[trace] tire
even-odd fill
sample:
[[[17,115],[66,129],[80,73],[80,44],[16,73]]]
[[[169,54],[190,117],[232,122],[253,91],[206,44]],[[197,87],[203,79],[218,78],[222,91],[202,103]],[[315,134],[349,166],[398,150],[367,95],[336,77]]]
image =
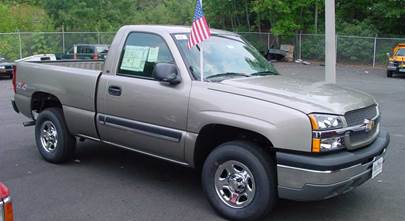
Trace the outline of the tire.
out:
[[[276,187],[276,166],[274,157],[255,144],[243,141],[232,141],[219,146],[212,151],[204,163],[202,173],[202,187],[210,203],[217,212],[225,218],[233,220],[255,220],[263,218],[270,212],[276,203],[278,194]],[[234,188],[223,188],[218,184],[222,182]],[[238,182],[242,180],[246,182]]]
[[[387,71],[387,76],[388,78],[392,78],[393,76],[393,72],[391,71]]]
[[[40,113],[36,121],[35,132],[36,145],[42,157],[47,161],[53,163],[63,163],[72,158],[75,150],[76,140],[68,131],[62,112],[61,108],[50,108],[46,109]],[[45,145],[47,144],[53,144],[51,145]]]
[[[10,73],[9,75],[9,79],[13,79],[13,73]]]

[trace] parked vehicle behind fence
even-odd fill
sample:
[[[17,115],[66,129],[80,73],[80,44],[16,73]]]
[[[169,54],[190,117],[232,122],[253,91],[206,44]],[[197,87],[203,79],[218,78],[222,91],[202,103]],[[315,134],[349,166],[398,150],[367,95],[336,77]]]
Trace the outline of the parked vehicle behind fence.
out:
[[[213,29],[211,38],[204,42],[204,79],[200,73],[200,47],[188,49],[187,45],[190,28],[174,26],[147,26],[125,26],[118,31],[105,62],[88,61],[32,63],[26,62],[18,63],[13,82],[15,95],[12,104],[15,111],[20,112],[31,119],[25,126],[35,125],[35,142],[42,157],[49,162],[58,163],[71,159],[75,150],[77,138],[97,141],[202,170],[202,188],[214,209],[224,217],[237,220],[253,220],[263,217],[271,211],[278,198],[303,201],[328,199],[350,191],[382,172],[384,156],[389,144],[389,134],[381,127],[379,106],[374,98],[365,93],[322,82],[304,81],[283,76],[254,48],[237,34]]]
[[[5,58],[0,55],[0,76],[5,76],[11,79],[13,75],[13,63],[9,61]]]
[[[400,75],[405,75],[405,43],[400,43],[393,48],[391,52],[387,54],[388,56],[387,76],[388,77],[392,77],[397,74]]]
[[[71,48],[65,53],[64,53],[60,59],[72,59],[93,60],[97,60],[104,59],[108,52],[108,45],[100,44],[76,44]]]

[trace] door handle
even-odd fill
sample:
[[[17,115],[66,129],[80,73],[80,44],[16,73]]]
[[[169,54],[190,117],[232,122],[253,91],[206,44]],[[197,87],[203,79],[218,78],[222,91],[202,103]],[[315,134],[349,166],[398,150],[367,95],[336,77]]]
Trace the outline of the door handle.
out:
[[[121,96],[122,92],[121,87],[117,86],[109,86],[108,91],[109,94],[113,96]]]

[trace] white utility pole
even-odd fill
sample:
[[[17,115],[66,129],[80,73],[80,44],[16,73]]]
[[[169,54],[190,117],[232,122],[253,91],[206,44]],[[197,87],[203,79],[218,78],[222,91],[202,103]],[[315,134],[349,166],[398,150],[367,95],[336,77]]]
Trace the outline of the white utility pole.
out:
[[[335,16],[335,0],[325,0],[325,80],[329,83],[336,83],[336,39]]]

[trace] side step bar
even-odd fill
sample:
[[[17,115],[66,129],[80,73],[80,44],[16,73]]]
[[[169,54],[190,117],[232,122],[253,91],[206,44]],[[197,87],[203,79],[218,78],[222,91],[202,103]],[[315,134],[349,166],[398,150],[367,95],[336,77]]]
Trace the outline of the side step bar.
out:
[[[36,122],[37,121],[32,120],[34,121],[23,122],[23,126],[26,127],[35,126]]]

